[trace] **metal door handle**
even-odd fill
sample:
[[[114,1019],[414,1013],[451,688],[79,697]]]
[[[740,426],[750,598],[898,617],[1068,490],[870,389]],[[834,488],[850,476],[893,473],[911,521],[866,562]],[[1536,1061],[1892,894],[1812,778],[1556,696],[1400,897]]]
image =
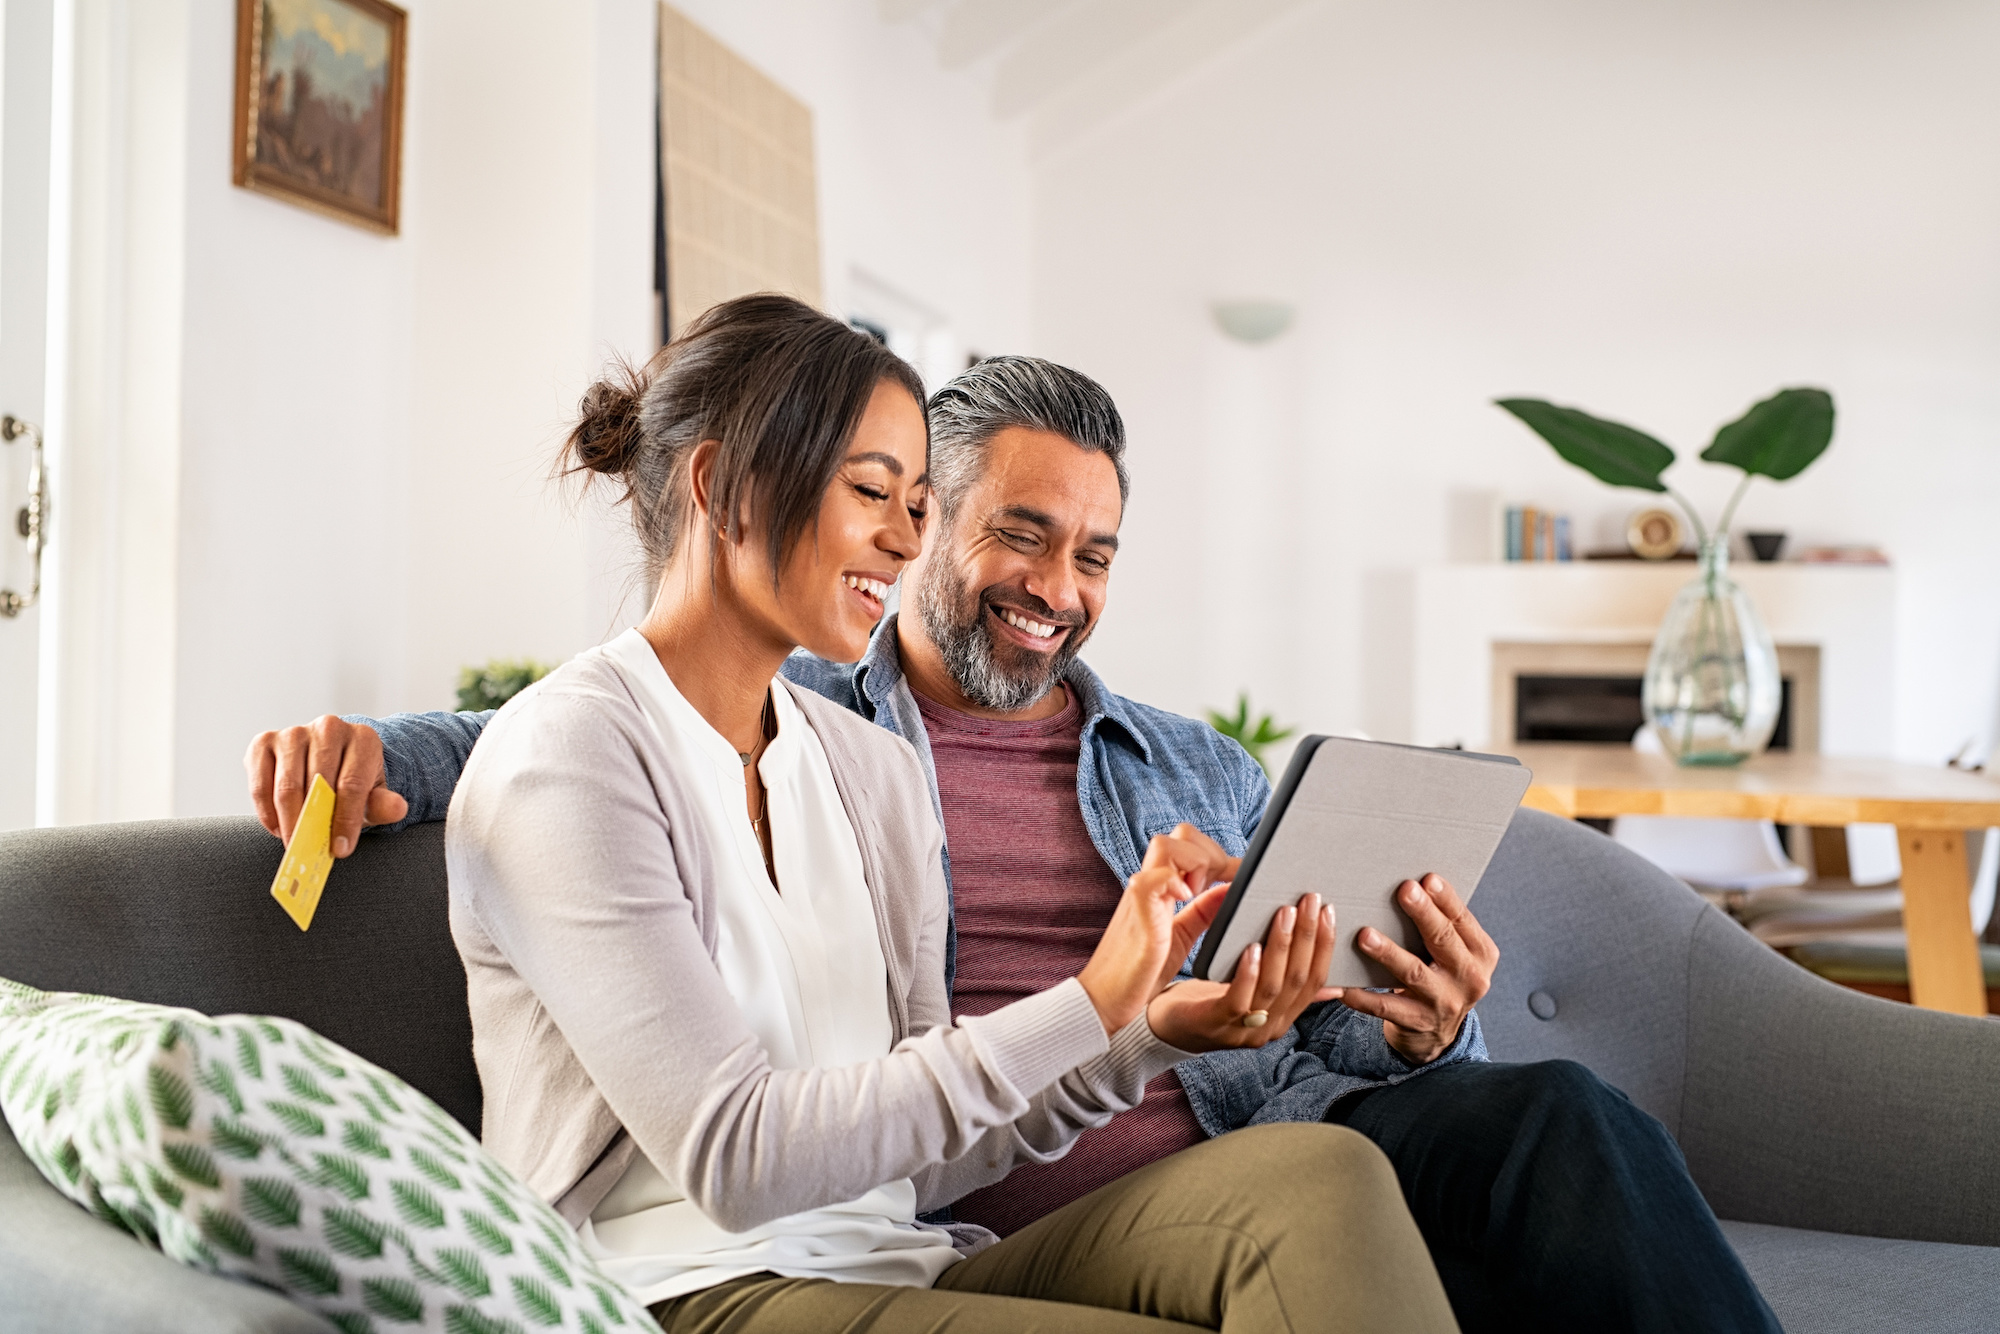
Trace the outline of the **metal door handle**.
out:
[[[0,442],[9,443],[24,437],[32,438],[27,502],[19,509],[14,526],[17,534],[27,542],[32,563],[32,584],[26,595],[0,587],[0,615],[11,619],[36,602],[40,593],[42,556],[46,541],[46,524],[49,513],[42,432],[38,426],[11,415],[0,416]]]

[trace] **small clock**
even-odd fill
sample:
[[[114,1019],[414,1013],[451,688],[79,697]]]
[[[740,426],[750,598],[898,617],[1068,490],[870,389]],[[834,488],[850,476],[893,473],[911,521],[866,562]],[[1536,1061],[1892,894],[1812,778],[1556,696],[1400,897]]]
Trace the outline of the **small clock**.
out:
[[[1682,547],[1684,536],[1682,520],[1674,511],[1664,508],[1648,508],[1633,512],[1626,525],[1626,540],[1631,551],[1641,559],[1657,561],[1671,559]]]

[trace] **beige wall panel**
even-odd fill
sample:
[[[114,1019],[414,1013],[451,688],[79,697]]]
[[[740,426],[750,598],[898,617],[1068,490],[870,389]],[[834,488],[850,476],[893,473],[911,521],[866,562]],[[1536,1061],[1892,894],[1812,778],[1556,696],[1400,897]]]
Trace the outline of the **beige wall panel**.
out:
[[[818,306],[821,294],[812,118],[808,108],[669,5],[662,5],[660,27],[661,134],[666,203],[668,318],[670,334],[719,301],[759,290],[783,290]]]

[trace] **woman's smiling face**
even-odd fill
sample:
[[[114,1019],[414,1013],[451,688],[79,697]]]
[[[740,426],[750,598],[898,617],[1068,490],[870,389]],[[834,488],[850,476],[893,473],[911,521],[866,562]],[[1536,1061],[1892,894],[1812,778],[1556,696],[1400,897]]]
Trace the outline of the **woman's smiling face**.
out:
[[[775,593],[771,588],[768,569],[750,571],[741,592],[767,605],[767,613],[787,637],[819,657],[841,662],[858,661],[885,612],[884,599],[909,563],[920,554],[929,499],[926,431],[922,408],[903,386],[886,380],[877,383],[842,463],[822,497],[815,526],[806,530],[785,560]],[[755,541],[746,544],[745,555],[762,547]]]

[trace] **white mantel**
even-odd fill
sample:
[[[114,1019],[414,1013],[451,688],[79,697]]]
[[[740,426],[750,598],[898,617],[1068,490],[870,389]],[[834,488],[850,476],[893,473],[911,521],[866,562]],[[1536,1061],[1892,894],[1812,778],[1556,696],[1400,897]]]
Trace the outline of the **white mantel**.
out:
[[[1694,562],[1456,563],[1411,571],[1407,631],[1411,657],[1407,709],[1409,739],[1423,744],[1488,742],[1492,737],[1492,645],[1498,642],[1649,644],[1675,593],[1697,575]],[[1893,751],[1895,573],[1890,567],[1738,563],[1730,571],[1755,602],[1778,645],[1816,646],[1820,651],[1820,748],[1830,754],[1889,756]]]

